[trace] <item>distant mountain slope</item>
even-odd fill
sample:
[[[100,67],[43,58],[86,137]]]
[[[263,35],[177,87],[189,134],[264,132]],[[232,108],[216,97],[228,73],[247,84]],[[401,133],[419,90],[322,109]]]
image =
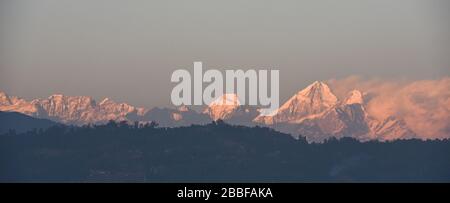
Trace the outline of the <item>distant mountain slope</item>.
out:
[[[299,122],[305,118],[312,115],[316,115],[325,111],[333,107],[337,104],[338,100],[335,95],[331,91],[327,84],[317,81],[310,85],[293,96],[287,101],[278,109],[276,114],[269,116],[264,116],[258,117],[254,120],[268,124],[271,124],[283,122]]]
[[[45,129],[50,127],[54,125],[56,125],[56,123],[49,120],[43,119],[34,118],[20,113],[14,112],[1,112],[0,110],[0,134],[8,132],[10,129],[13,130],[18,133],[24,132],[35,129]]]
[[[340,138],[345,137],[352,137],[364,141],[376,139],[379,140],[387,140],[413,138],[418,136],[408,128],[404,121],[392,115],[384,120],[378,121],[367,112],[365,108],[364,93],[358,90],[353,90],[348,92],[347,96],[340,101],[334,94],[326,83],[316,81],[292,97],[279,108],[276,114],[269,116],[257,116],[254,121],[293,135],[295,138],[299,135],[305,136],[309,141],[320,142],[332,137]]]
[[[9,96],[5,93],[0,91],[0,111],[6,111],[19,112],[33,117],[49,119],[55,121],[70,124],[74,124],[78,125],[92,123],[105,123],[111,120],[121,121],[122,120],[127,120],[127,117],[136,116],[142,116],[147,110],[143,108],[138,108],[125,103],[118,103],[108,98],[103,99],[101,102],[97,103],[93,98],[86,96],[67,96],[60,94],[54,94],[45,99],[35,99],[29,102],[23,99],[13,96]]]
[[[225,94],[212,102],[203,110],[203,114],[208,115],[212,120],[216,121],[220,119],[227,122],[227,123],[234,124],[250,126],[257,124],[253,122],[253,119],[259,115],[258,110],[254,107],[249,106],[240,104],[238,96],[235,94]]]

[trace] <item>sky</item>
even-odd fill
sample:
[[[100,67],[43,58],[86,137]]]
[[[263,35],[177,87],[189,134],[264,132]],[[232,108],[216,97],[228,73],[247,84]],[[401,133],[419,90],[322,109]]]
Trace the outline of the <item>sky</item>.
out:
[[[192,72],[194,61],[202,61],[205,69],[280,69],[280,103],[316,80],[327,80],[357,75],[366,78],[373,78],[410,80],[437,79],[450,75],[450,2],[446,0],[357,0],[263,1],[257,0],[239,1],[235,0],[221,1],[177,1],[163,0],[159,1],[73,0],[0,0],[0,90],[28,99],[47,97],[52,94],[61,93],[68,95],[87,95],[99,100],[105,97],[143,107],[170,106],[170,92],[176,84],[170,82],[171,73],[177,69],[186,69]]]

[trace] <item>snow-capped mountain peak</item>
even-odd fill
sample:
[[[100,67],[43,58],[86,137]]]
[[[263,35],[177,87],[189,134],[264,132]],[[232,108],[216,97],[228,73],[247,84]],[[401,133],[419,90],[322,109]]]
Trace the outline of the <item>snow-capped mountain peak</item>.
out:
[[[29,102],[16,97],[4,97],[8,98],[9,102],[2,102],[0,106],[0,111],[13,111],[23,113],[35,117],[51,119],[60,122],[74,124],[81,124],[105,122],[109,120],[126,120],[128,115],[132,113],[139,115],[145,114],[146,110],[142,108],[136,108],[125,103],[117,103],[110,99],[106,98],[97,104],[95,100],[91,97],[85,96],[66,96],[62,94],[54,94],[45,99],[35,99]],[[2,96],[4,94],[0,94],[0,101],[4,100]]]
[[[118,103],[107,97],[98,103],[91,97],[83,96],[67,96],[60,94],[54,94],[45,99],[36,99],[29,101],[13,96],[9,96],[5,93],[0,91],[0,111],[14,111],[40,118],[45,118],[60,122],[71,124],[103,123],[110,120],[123,121],[133,121],[144,122],[155,121],[162,126],[166,127],[208,123],[212,120],[224,120],[230,124],[246,125],[265,124],[283,132],[290,133],[295,137],[299,135],[305,136],[308,140],[319,142],[331,137],[352,137],[362,140],[376,139],[381,140],[386,140],[415,137],[416,135],[408,127],[404,120],[391,116],[380,121],[371,117],[365,109],[364,95],[361,91],[353,90],[348,93],[347,97],[339,101],[327,84],[322,82],[316,81],[293,96],[278,109],[276,114],[268,116],[258,116],[259,112],[256,108],[241,105],[237,94],[225,94],[210,103],[205,109],[202,114],[190,109],[186,106],[181,106],[177,109],[161,108],[154,108],[150,110],[142,108],[137,108],[126,103]]]
[[[292,97],[286,102],[278,109],[276,114],[269,116],[260,116],[255,119],[256,122],[262,122],[268,124],[283,122],[297,122],[304,119],[305,117],[310,116],[321,113],[333,107],[338,103],[338,99],[332,92],[328,85],[320,81],[316,81],[304,89],[300,91]]]
[[[317,81],[315,82],[299,92],[290,99],[283,105],[280,107],[279,112],[287,111],[292,113],[301,114],[298,116],[303,116],[306,114],[314,114],[322,112],[327,109],[336,105],[337,103],[337,98],[331,91],[327,84]]]
[[[325,102],[323,103],[333,105],[337,103],[337,98],[332,92],[328,85],[324,83],[319,81],[316,81],[304,89],[297,93],[296,97],[301,96],[306,98],[310,98],[311,100]]]
[[[211,119],[215,120],[222,119],[222,120],[230,118],[233,114],[240,106],[241,105],[239,101],[238,97],[236,94],[232,94],[228,93],[230,94],[225,94],[219,97],[209,104],[208,107],[202,112],[209,115]]]
[[[241,105],[239,101],[238,97],[236,94],[229,93],[225,94],[224,94],[216,99],[207,106],[213,106],[239,106]]]
[[[350,91],[345,99],[341,103],[336,97],[326,83],[316,81],[296,94],[280,107],[274,116],[259,116],[253,121],[271,125],[281,131],[292,133],[294,136],[299,134],[307,137],[308,140],[320,142],[330,137],[341,137],[350,136],[362,140],[378,139],[383,140],[388,140],[403,137],[414,134],[408,128],[403,121],[392,118],[380,122],[376,120],[367,113],[364,107],[364,94],[358,90],[354,90]]]
[[[0,105],[11,105],[11,102],[9,96],[4,92],[0,91]]]

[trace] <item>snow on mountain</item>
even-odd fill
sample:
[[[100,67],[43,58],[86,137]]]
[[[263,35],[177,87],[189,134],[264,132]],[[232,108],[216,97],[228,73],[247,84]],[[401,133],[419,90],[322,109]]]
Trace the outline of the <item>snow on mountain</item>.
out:
[[[376,139],[386,141],[384,140],[406,139],[414,138],[418,138],[416,134],[408,128],[405,122],[404,121],[393,116],[389,116],[381,122],[377,122],[373,124],[372,129]]]
[[[365,93],[354,89],[348,93],[347,97],[339,101],[328,85],[322,82],[316,81],[296,94],[283,104],[273,116],[258,116],[259,112],[256,108],[247,106],[241,104],[236,94],[225,94],[212,102],[200,113],[185,106],[181,106],[177,109],[165,108],[154,108],[150,109],[138,108],[125,103],[119,103],[107,98],[98,103],[90,97],[82,96],[66,96],[59,94],[52,95],[46,99],[36,99],[29,102],[20,98],[9,96],[5,92],[0,92],[0,111],[13,111],[23,113],[34,117],[45,118],[60,122],[71,124],[103,123],[110,120],[123,121],[156,122],[162,127],[184,126],[194,124],[204,124],[221,119],[228,123],[242,125],[265,125],[283,132],[291,133],[295,137],[304,136],[310,141],[320,142],[331,137],[353,137],[363,141],[375,139],[386,140],[417,137],[415,133],[409,129],[405,122],[398,118],[391,116],[381,121],[374,119],[365,109]]]
[[[4,111],[17,112],[25,114],[32,116],[36,116],[39,111],[38,107],[36,106],[32,103],[28,102],[23,99],[13,96],[9,96],[5,93],[0,91],[0,111]]]
[[[0,105],[4,106],[3,105],[7,106],[5,105],[10,105],[12,104],[10,100],[8,95],[5,93],[0,91]]]
[[[259,111],[254,107],[243,105],[239,102],[239,97],[235,94],[224,94],[212,102],[204,109],[203,114],[208,115],[210,119],[215,121],[219,120],[219,119],[231,124],[251,126],[256,125],[253,121],[259,114]]]
[[[67,96],[60,94],[55,94],[45,99],[36,99],[29,102],[16,97],[10,97],[2,92],[0,95],[0,111],[9,111],[18,112],[35,117],[41,118],[45,118],[60,122],[72,124],[102,123],[111,120],[127,120],[127,116],[133,113],[137,115],[142,115],[145,110],[141,108],[134,107],[125,103],[117,103],[107,98],[97,104],[95,100],[90,97],[84,96]]]
[[[367,113],[361,104],[342,104],[329,109],[327,111],[311,116],[307,116],[298,122],[292,122],[278,123],[273,126],[281,131],[291,133],[294,137],[298,137],[300,135],[306,137],[308,141],[321,142],[332,137],[340,138],[345,137],[352,137],[361,140],[370,140],[373,136],[370,124],[374,120]]]
[[[103,99],[98,105],[100,110],[109,117],[113,120],[114,120],[118,119],[114,117],[124,117],[133,112],[137,114],[138,115],[143,115],[144,110],[146,109],[141,108],[137,108],[126,103],[118,103],[108,98]]]
[[[99,115],[96,111],[96,105],[94,100],[90,97],[78,96],[71,97],[60,94],[52,95],[46,99],[36,100],[35,104],[42,108],[47,114],[49,118],[59,119],[61,121],[65,123],[73,122],[77,123],[88,122],[94,122]]]
[[[208,107],[202,112],[210,116],[212,120],[225,120],[231,117],[236,110],[240,108],[240,103],[238,98],[236,94],[224,94],[216,99],[208,105]]]
[[[358,90],[353,90],[348,93],[346,98],[341,103],[336,97],[326,83],[316,81],[296,94],[280,107],[276,115],[270,116],[259,116],[253,121],[262,123],[284,132],[291,133],[295,138],[300,135],[304,136],[310,141],[321,142],[331,137],[352,137],[364,141],[374,139],[387,140],[399,138],[407,138],[415,135],[403,121],[393,117],[381,122],[378,121],[369,115],[365,109],[364,94]]]
[[[279,108],[276,114],[269,116],[260,116],[255,119],[256,122],[260,122],[268,124],[283,122],[299,122],[306,117],[321,113],[333,107],[337,104],[338,100],[336,96],[332,93],[328,85],[322,82],[317,81],[315,82],[299,92],[291,98]]]

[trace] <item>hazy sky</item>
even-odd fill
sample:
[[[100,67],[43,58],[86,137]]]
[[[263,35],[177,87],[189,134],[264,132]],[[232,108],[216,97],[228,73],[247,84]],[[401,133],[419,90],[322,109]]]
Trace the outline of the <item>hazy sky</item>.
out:
[[[0,0],[0,90],[29,99],[39,97],[46,97],[54,93],[63,93],[69,95],[88,95],[98,99],[105,97],[143,107],[164,106],[170,105],[170,93],[175,84],[170,83],[170,77],[174,69],[184,68],[192,70],[194,61],[204,61],[204,68],[227,69],[261,69],[274,68],[280,70],[281,103],[302,88],[315,80],[324,80],[352,75],[361,75],[367,77],[425,79],[450,76],[450,11],[449,0],[395,0],[263,1],[259,0],[247,1],[172,1],[164,0],[158,1],[66,0]]]

